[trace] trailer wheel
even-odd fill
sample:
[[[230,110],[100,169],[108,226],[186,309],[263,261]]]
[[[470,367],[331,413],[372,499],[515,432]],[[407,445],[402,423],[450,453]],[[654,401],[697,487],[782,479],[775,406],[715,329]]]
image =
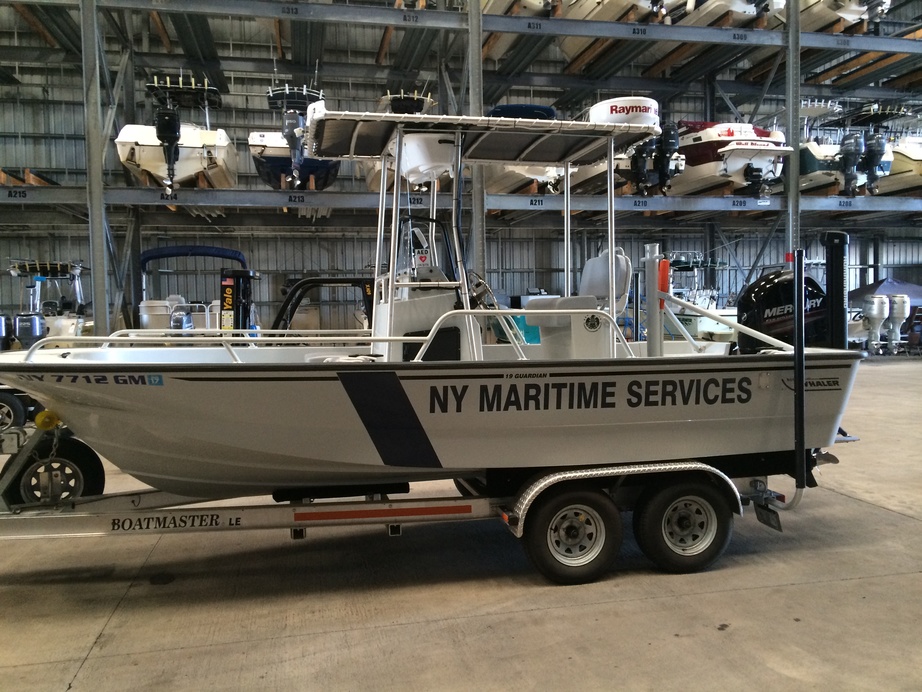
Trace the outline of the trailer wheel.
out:
[[[579,584],[594,581],[609,570],[620,549],[622,534],[620,511],[609,496],[600,491],[590,490],[570,490],[561,492],[546,491],[548,497],[539,499],[526,516],[523,539],[526,552],[537,570],[551,581],[562,584]]]
[[[661,569],[671,573],[691,573],[706,569],[722,554],[729,542],[732,531],[732,511],[727,501],[713,485],[698,481],[673,484],[654,492],[642,501],[634,513],[634,533],[642,552]]]
[[[18,396],[9,391],[0,391],[0,432],[1,432],[13,427],[20,427],[24,425],[26,420],[26,409],[23,403]]]
[[[100,459],[94,450],[80,440],[68,437],[59,438],[53,457],[54,442],[50,439],[43,440],[37,446],[32,456],[8,491],[10,504],[38,503],[42,501],[41,479],[43,472],[60,473],[60,492],[50,499],[54,502],[82,497],[102,494],[105,487],[105,473]]]

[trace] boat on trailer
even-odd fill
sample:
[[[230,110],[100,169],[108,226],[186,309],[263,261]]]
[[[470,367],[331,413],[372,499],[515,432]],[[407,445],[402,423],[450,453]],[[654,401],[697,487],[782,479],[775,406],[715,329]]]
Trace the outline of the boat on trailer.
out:
[[[326,522],[394,523],[501,516],[545,577],[563,583],[589,582],[607,572],[621,544],[621,510],[634,510],[635,532],[643,552],[662,568],[676,573],[705,569],[723,552],[744,499],[771,515],[765,476],[785,473],[812,480],[811,468],[829,458],[821,449],[835,442],[860,354],[812,347],[805,352],[804,456],[794,452],[795,348],[740,324],[735,328],[766,345],[746,354],[732,353],[728,343],[662,340],[662,319],[684,332],[667,303],[710,314],[659,289],[666,267],[656,245],[648,245],[644,259],[648,342],[627,341],[616,320],[626,304],[633,263],[615,244],[614,214],[609,215],[609,250],[591,258],[581,272],[579,294],[535,299],[523,311],[497,308],[485,279],[467,273],[455,203],[450,223],[403,213],[401,194],[383,194],[373,274],[367,286],[372,307],[369,329],[303,332],[230,330],[177,336],[164,332],[139,332],[69,341],[65,349],[46,339],[19,353],[0,354],[0,380],[34,395],[78,437],[125,472],[155,488],[151,493],[16,506],[16,515],[0,516],[0,536],[25,518],[30,536],[53,530],[109,536],[142,531],[229,530],[285,525],[297,532]],[[617,102],[598,104],[586,122],[329,111],[318,101],[307,110],[309,155],[323,158],[393,159],[393,170],[402,170],[403,138],[425,134],[454,142],[458,175],[464,162],[587,166],[660,132],[655,108],[621,108]],[[409,482],[453,478],[464,496],[422,502],[393,499]],[[194,501],[270,494],[285,507],[196,509]],[[0,498],[21,477],[22,452],[0,473]],[[515,318],[539,329],[540,343],[526,343]],[[314,499],[365,496],[365,502],[314,504]],[[794,313],[790,303],[770,309],[780,315]]]

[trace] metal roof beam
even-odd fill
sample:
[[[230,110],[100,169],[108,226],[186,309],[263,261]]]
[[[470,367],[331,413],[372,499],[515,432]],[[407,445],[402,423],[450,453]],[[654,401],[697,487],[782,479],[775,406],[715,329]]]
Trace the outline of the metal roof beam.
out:
[[[483,33],[502,32],[532,35],[597,37],[641,41],[670,41],[735,45],[741,48],[787,45],[784,32],[777,31],[650,24],[640,26],[636,24],[559,18],[540,18],[489,14],[483,16]],[[259,17],[371,25],[445,29],[459,31],[467,31],[467,17],[465,13],[431,10],[414,10],[356,5],[270,2],[266,0],[198,0],[183,9],[184,14]],[[883,36],[846,36],[839,34],[802,33],[800,42],[803,49],[815,48],[839,51],[869,51],[922,53],[922,42]],[[164,0],[100,0],[98,7],[115,9],[162,10]],[[33,0],[30,6],[62,6],[74,8],[79,7],[79,0]]]

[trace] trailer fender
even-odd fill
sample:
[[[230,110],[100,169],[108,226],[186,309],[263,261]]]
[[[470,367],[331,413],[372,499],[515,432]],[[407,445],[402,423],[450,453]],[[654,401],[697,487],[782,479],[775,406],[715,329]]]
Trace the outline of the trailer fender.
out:
[[[528,511],[540,495],[549,488],[560,483],[662,473],[684,473],[693,472],[706,474],[717,481],[716,485],[722,491],[734,513],[741,516],[743,512],[743,505],[738,489],[728,476],[712,466],[696,461],[684,461],[627,465],[568,470],[549,474],[539,477],[518,494],[511,509],[501,513],[502,518],[516,537],[521,538],[524,532],[524,524]]]

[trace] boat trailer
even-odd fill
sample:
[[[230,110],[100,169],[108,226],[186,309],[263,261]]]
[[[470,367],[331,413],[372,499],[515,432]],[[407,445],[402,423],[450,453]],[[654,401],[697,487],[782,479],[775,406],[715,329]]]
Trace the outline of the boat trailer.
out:
[[[401,536],[403,524],[477,520],[499,518],[522,543],[536,569],[552,581],[571,585],[595,580],[609,570],[621,546],[621,510],[633,509],[634,534],[643,552],[661,569],[674,573],[695,572],[706,568],[723,553],[732,532],[732,514],[742,515],[743,505],[754,504],[758,520],[780,531],[780,519],[772,504],[779,504],[779,495],[767,489],[764,479],[734,479],[706,463],[688,461],[542,470],[510,494],[496,496],[474,480],[455,480],[460,496],[393,499],[391,495],[410,491],[407,484],[341,490],[355,493],[355,499],[332,498],[333,488],[276,493],[277,504],[243,504],[181,496],[153,489],[85,496],[67,495],[74,487],[67,477],[85,471],[66,459],[61,427],[27,433],[21,429],[3,435],[0,453],[11,454],[0,474],[0,538],[43,538],[279,529],[288,529],[293,539],[305,539],[308,530],[325,526],[384,525],[389,536]],[[23,503],[23,473],[32,472],[31,486],[40,494]],[[51,449],[52,463],[36,464],[36,448]]]

